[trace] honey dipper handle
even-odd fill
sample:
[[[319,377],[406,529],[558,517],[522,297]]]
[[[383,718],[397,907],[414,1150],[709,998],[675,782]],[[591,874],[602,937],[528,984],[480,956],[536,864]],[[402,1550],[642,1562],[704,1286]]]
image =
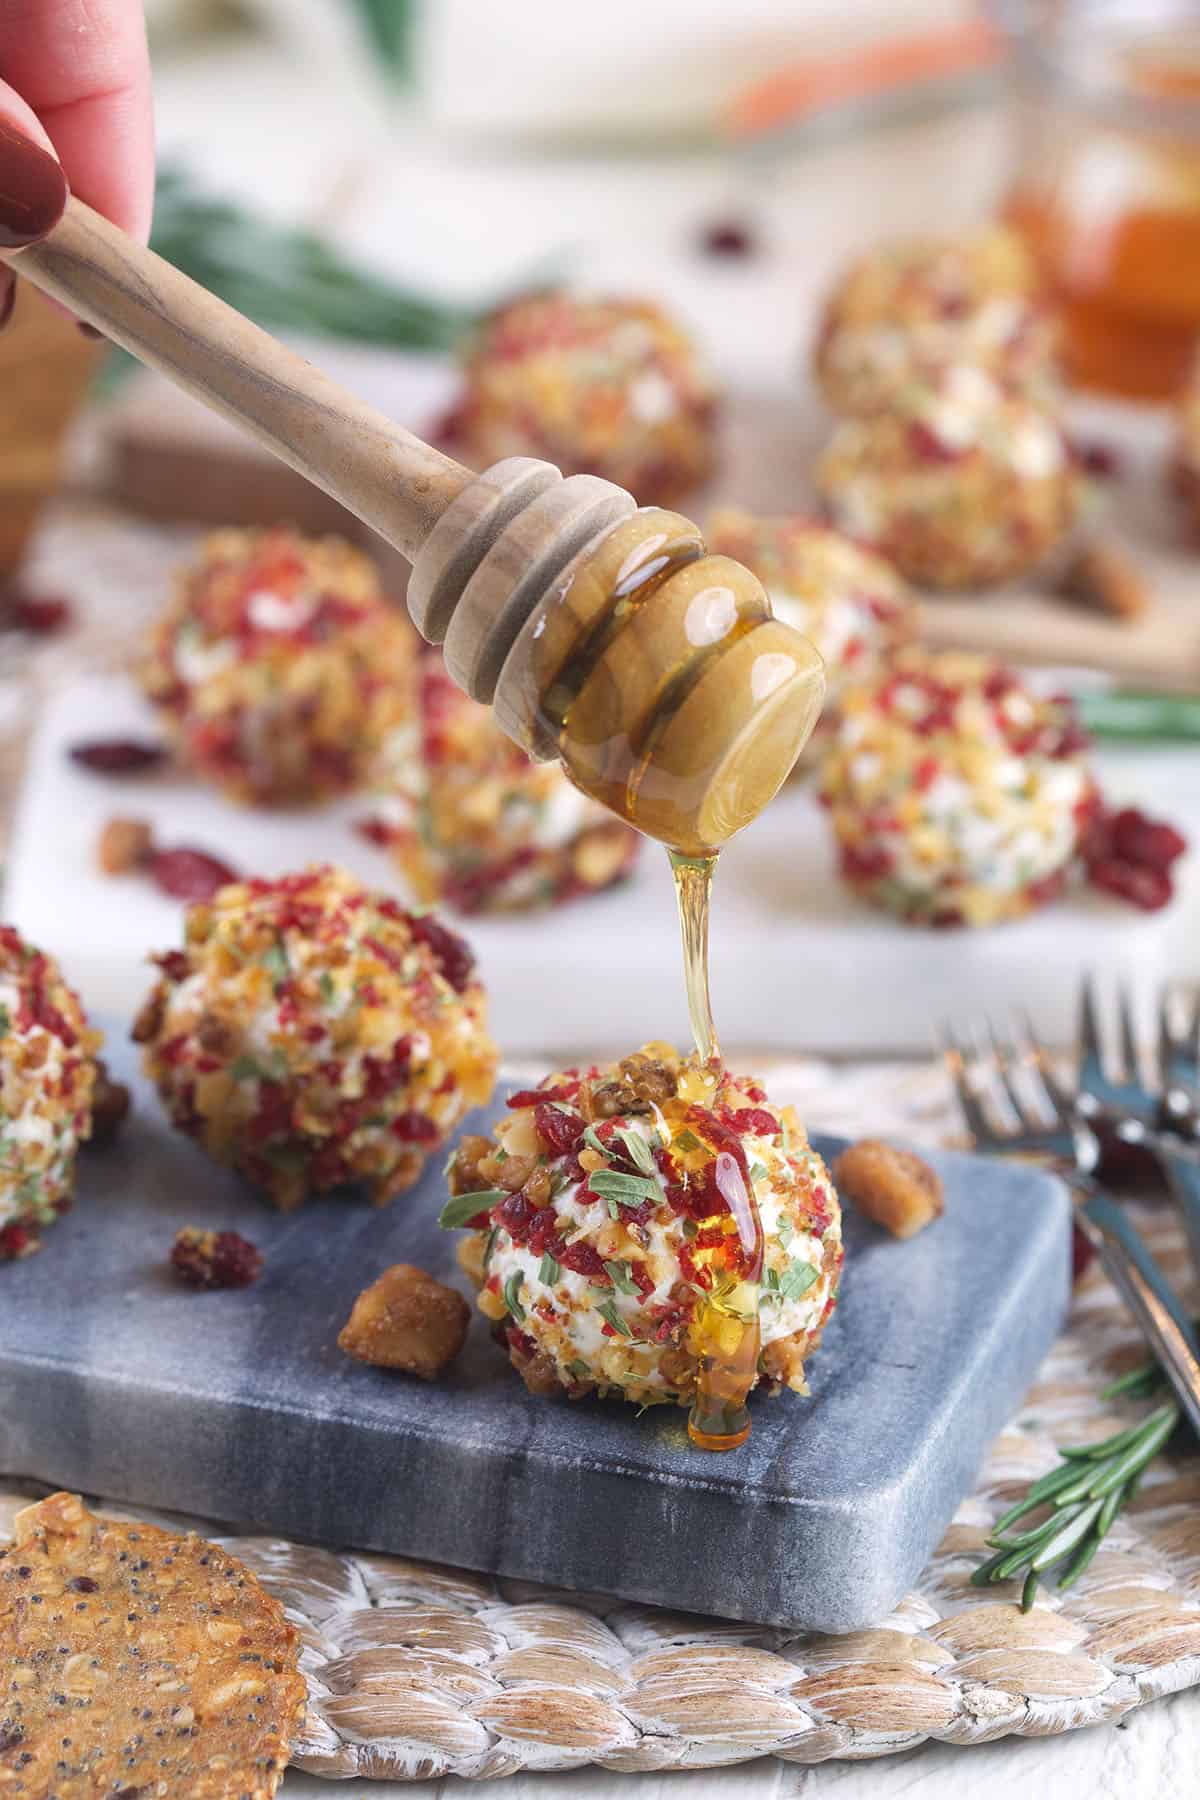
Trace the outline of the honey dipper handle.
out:
[[[18,273],[141,360],[241,426],[292,467],[343,504],[413,561],[443,512],[473,479],[468,471],[332,381],[311,364],[81,202],[72,197],[56,230],[38,244],[5,255]]]

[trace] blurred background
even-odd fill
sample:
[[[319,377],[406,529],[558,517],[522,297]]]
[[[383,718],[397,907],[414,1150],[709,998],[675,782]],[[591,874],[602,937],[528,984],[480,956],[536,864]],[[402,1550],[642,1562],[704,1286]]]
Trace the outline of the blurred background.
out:
[[[971,4],[969,0],[744,0],[735,8],[708,0],[490,7],[467,0],[150,0],[161,166],[155,247],[416,431],[447,438],[461,402],[461,354],[492,309],[531,289],[649,298],[690,334],[721,398],[712,459],[682,505],[703,521],[716,505],[809,516],[817,504],[813,466],[835,423],[812,360],[827,296],[847,264],[897,237],[965,233],[1002,218],[1019,233],[1060,330],[1071,451],[1097,480],[1092,513],[1119,551],[1119,576],[1068,589],[1058,568],[989,591],[936,594],[924,613],[929,640],[1050,668],[1041,686],[1072,693],[1101,739],[1104,788],[1115,804],[1166,809],[1185,834],[1200,824],[1193,760],[1200,735],[1200,634],[1187,398],[1200,308],[1200,43],[1191,9],[1161,4]],[[303,531],[364,530],[222,423],[24,295],[0,347],[0,762],[5,830],[11,828],[31,735],[49,699],[76,678],[126,668],[198,526],[291,522]],[[718,969],[749,969],[747,944],[798,918],[823,931],[843,910],[821,855],[778,847],[752,865],[760,911],[718,918]],[[921,981],[1052,987],[1057,938],[1021,936],[1024,928],[956,936],[953,953],[907,934]],[[1105,960],[1132,943],[1144,970],[1198,973],[1191,862],[1183,862],[1166,922],[1105,905],[1084,914],[1089,950]],[[930,1000],[916,989],[888,1048],[926,1042]],[[29,911],[50,864],[14,876],[9,905]],[[851,1028],[843,1049],[878,1042],[879,1008]],[[402,592],[405,568],[373,541],[391,595]],[[786,1041],[824,1046],[819,1029],[791,1018]],[[809,799],[794,845],[815,844],[816,813]],[[1062,956],[1062,1007],[1077,970]]]

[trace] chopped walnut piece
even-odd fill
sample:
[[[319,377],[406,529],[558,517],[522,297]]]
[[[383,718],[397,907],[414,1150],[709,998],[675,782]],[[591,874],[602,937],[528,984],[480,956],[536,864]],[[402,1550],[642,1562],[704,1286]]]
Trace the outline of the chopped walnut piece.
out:
[[[678,1088],[679,1064],[640,1051],[621,1060],[613,1078],[592,1085],[590,1092],[591,1115],[598,1118],[615,1117],[620,1115],[649,1113],[653,1107],[675,1098]]]
[[[402,1370],[432,1381],[460,1353],[466,1338],[471,1309],[462,1295],[413,1265],[399,1263],[390,1267],[358,1297],[338,1339],[340,1348],[355,1359],[377,1366]]]
[[[864,1215],[900,1238],[912,1237],[943,1211],[942,1180],[930,1166],[914,1154],[868,1138],[848,1147],[836,1161],[833,1172],[838,1193]]]
[[[1084,545],[1071,561],[1061,576],[1058,589],[1060,595],[1123,622],[1130,622],[1141,617],[1150,605],[1150,588],[1142,572],[1122,547],[1108,540],[1096,540]]]
[[[107,875],[116,876],[132,872],[147,865],[153,852],[153,834],[151,824],[143,819],[116,816],[109,819],[102,828],[97,844],[97,861],[102,872]]]
[[[115,1139],[130,1109],[130,1090],[126,1085],[113,1080],[103,1059],[97,1057],[94,1061],[95,1075],[92,1094],[92,1128],[89,1142],[97,1147],[107,1145]]]
[[[209,1231],[185,1227],[177,1232],[170,1258],[175,1273],[185,1284],[197,1288],[241,1288],[253,1284],[261,1272],[264,1260],[262,1254],[253,1243],[233,1231]]]

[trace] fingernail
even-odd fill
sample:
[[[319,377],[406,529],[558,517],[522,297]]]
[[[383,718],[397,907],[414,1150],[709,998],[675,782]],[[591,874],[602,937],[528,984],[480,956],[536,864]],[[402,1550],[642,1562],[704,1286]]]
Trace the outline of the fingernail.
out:
[[[68,195],[66,178],[58,161],[7,120],[0,118],[0,249],[20,248],[35,242],[53,229],[62,215]]]
[[[0,331],[7,325],[12,315],[15,303],[16,279],[14,272],[4,267],[0,267]]]
[[[104,341],[105,334],[96,327],[85,321],[77,321],[77,329],[83,337],[96,341]]]

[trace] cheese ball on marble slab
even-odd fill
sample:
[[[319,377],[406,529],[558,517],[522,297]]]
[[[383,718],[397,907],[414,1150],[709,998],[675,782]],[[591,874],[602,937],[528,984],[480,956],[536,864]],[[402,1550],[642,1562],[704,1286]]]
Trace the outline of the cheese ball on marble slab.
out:
[[[826,668],[826,700],[818,724],[800,759],[800,768],[813,768],[836,723],[840,692],[847,682],[870,677],[885,665],[893,653],[916,634],[918,622],[917,596],[886,560],[821,524],[799,516],[758,516],[732,508],[718,511],[710,520],[705,537],[711,551],[747,565],[766,587],[774,615],[806,636],[820,652]]]
[[[377,770],[380,787],[365,834],[390,850],[419,902],[447,905],[465,914],[524,910],[556,904],[608,887],[629,873],[642,843],[641,835],[580,792],[557,763],[536,763],[501,731],[490,708],[473,701],[452,683],[438,654],[430,653],[422,660],[415,724],[400,728],[386,743]]]
[[[839,730],[821,768],[820,795],[829,812],[844,880],[862,898],[912,924],[981,926],[1023,916],[1061,893],[1099,803],[1085,736],[1069,701],[1036,698],[1010,670],[987,658],[953,652],[932,654],[912,649],[901,652],[889,673],[844,692]]]
[[[839,1203],[828,1173],[791,1108],[775,1109],[756,1082],[684,1063],[668,1045],[653,1045],[616,1063],[549,1075],[539,1088],[513,1095],[492,1137],[465,1137],[448,1166],[451,1195],[442,1223],[474,1227],[458,1258],[478,1287],[478,1301],[530,1391],[548,1395],[617,1395],[638,1404],[690,1403],[696,1386],[698,1309],[713,1295],[735,1317],[757,1304],[761,1338],[757,1384],[806,1392],[805,1366],[835,1305],[843,1255]],[[754,1192],[764,1232],[763,1280],[748,1281],[746,1255],[718,1181],[728,1184],[722,1158]]]
[[[0,925],[0,1263],[37,1249],[40,1228],[53,1222],[71,1204],[78,1147],[91,1135],[96,1053],[102,1044],[100,1034],[90,1029],[80,1002],[52,958],[25,941],[12,926]]]
[[[316,867],[288,877],[231,884],[186,912],[183,948],[155,958],[161,973],[135,1024],[134,1038],[143,1045],[143,1065],[174,1125],[195,1138],[217,1161],[236,1167],[283,1209],[299,1207],[308,1193],[361,1182],[378,1205],[409,1189],[466,1112],[491,1096],[498,1053],[486,1030],[486,999],[467,945],[430,915],[410,914],[393,898],[367,890],[343,870]]]
[[[1084,484],[1057,415],[1001,388],[979,369],[958,365],[930,372],[909,384],[886,413],[839,422],[818,462],[814,479],[831,525],[872,546],[913,583],[939,589],[983,588],[1027,574],[1052,552],[1078,520]]]
[[[445,429],[457,452],[481,469],[512,455],[538,456],[557,465],[565,474],[592,473],[626,488],[643,504],[669,505],[710,476],[714,464],[715,384],[689,335],[668,313],[652,302],[629,298],[585,298],[554,291],[519,298],[490,315],[470,345],[463,364],[463,391]]]
[[[1039,296],[1035,266],[1021,238],[1002,226],[991,226],[958,235],[887,242],[853,262],[827,299],[814,352],[814,370],[828,402],[836,411],[854,414],[886,411],[923,367],[960,363],[975,365],[1016,391],[1039,394],[1056,387],[1057,321]]]
[[[221,531],[207,538],[196,560],[181,572],[173,599],[153,629],[141,672],[144,689],[160,709],[188,765],[237,802],[270,807],[310,805],[359,786],[385,737],[410,711],[415,637],[405,618],[382,596],[374,566],[365,554],[337,538],[308,539],[285,529]]]

